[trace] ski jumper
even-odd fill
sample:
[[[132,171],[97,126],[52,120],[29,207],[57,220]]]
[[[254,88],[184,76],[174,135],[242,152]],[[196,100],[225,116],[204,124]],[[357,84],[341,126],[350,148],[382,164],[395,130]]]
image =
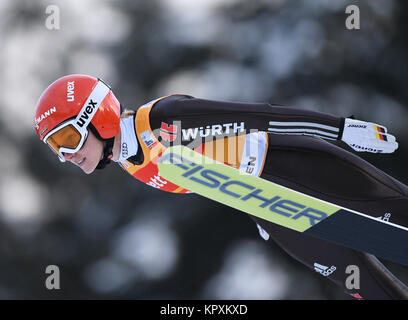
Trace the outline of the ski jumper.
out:
[[[139,108],[133,118],[135,134],[139,146],[136,153],[120,163],[123,169],[140,181],[160,190],[177,193],[188,193],[189,191],[166,180],[158,172],[157,161],[168,146],[182,144],[198,152],[248,173],[320,199],[391,221],[408,223],[408,187],[357,156],[327,141],[341,139],[344,118],[322,113],[263,103],[236,103],[204,100],[185,95],[172,95],[155,100]],[[256,217],[250,216],[256,223],[264,240],[272,239],[292,257],[339,285],[347,293],[358,299],[408,299],[408,289],[377,259],[371,255],[350,249],[288,229]],[[346,284],[347,277],[346,268],[351,265],[358,266],[360,273],[360,288],[350,288]],[[256,152],[248,156],[243,151],[248,143],[257,145]]]

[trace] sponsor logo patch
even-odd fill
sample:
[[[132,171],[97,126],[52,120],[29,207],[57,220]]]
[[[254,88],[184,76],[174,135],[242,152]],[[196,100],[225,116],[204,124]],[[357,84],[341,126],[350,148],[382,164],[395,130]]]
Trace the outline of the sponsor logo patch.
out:
[[[389,221],[391,217],[391,213],[385,213],[384,216],[380,216],[376,218],[383,221],[389,222]]]
[[[163,186],[167,184],[167,181],[159,175],[161,174],[159,173],[150,178],[149,182],[147,182],[147,185],[149,185],[157,189],[159,189],[163,187]]]
[[[330,275],[336,271],[336,267],[335,266],[331,266],[331,267],[326,266],[316,263],[314,263],[314,270],[322,275],[326,277]]]
[[[125,159],[128,155],[128,147],[126,142],[124,142],[123,144],[122,142],[121,149],[122,155]]]
[[[37,118],[35,120],[35,126],[38,130],[40,122],[42,121],[48,117],[52,114],[56,112],[56,107],[52,107],[46,111]]]
[[[168,142],[172,142],[176,139],[177,135],[178,126],[173,124],[171,125],[168,124],[162,121],[160,131],[160,136],[163,140]]]
[[[151,150],[156,143],[152,136],[148,130],[142,132],[140,136],[145,144]]]
[[[182,129],[182,140],[185,141],[195,140],[197,137],[203,138],[211,136],[218,136],[225,135],[227,136],[232,134],[245,133],[245,123],[243,122],[238,123],[234,122],[234,123],[208,125],[204,127],[200,127],[192,128]]]
[[[369,147],[361,146],[354,143],[349,146],[351,146],[356,148],[362,151],[363,151],[375,152],[380,153],[384,151],[382,149],[378,149]]]
[[[367,125],[362,125],[352,124],[348,124],[347,127],[356,128],[367,128]]]

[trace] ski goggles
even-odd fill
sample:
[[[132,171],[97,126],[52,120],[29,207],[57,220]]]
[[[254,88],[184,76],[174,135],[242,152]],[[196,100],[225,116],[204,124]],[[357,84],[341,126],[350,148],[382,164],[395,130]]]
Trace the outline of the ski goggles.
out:
[[[97,84],[87,99],[77,117],[64,122],[59,125],[48,133],[43,140],[58,156],[61,162],[66,162],[64,153],[76,153],[82,148],[88,136],[88,126],[96,113],[101,103],[109,92],[110,88],[105,84],[99,80]]]

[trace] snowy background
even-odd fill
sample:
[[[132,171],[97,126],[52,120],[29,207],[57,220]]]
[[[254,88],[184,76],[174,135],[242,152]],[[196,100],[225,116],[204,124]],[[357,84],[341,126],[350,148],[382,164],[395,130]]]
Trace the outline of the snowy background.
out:
[[[353,114],[358,118],[383,124],[399,139],[400,147],[396,154],[379,156],[364,154],[364,158],[404,183],[408,183],[408,89],[408,44],[406,40],[408,5],[406,1],[376,0],[352,1],[360,7],[362,29],[351,31],[345,28],[345,8],[351,2],[340,0],[222,0],[62,1],[0,0],[0,151],[0,299],[118,298],[123,299],[349,299],[342,291],[326,279],[293,260],[274,244],[261,240],[254,222],[245,215],[194,195],[167,194],[137,182],[115,165],[87,177],[76,167],[61,164],[52,152],[38,140],[33,127],[34,108],[39,95],[53,81],[64,74],[83,73],[97,76],[109,83],[124,106],[135,108],[155,98],[173,93],[183,93],[202,98],[223,100],[278,103],[345,116]],[[48,265],[57,265],[61,272],[61,289],[52,291],[45,289],[45,270]],[[46,7],[52,4],[58,6],[60,13],[60,28],[52,31],[46,28]],[[391,270],[407,283],[408,269],[387,263]]]

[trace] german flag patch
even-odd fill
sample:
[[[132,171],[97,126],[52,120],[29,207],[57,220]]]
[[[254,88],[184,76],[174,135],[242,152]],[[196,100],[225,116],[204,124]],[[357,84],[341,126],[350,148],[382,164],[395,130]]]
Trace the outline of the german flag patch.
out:
[[[376,132],[379,132],[376,135],[377,139],[384,141],[387,141],[387,139],[386,135],[380,133],[385,133],[384,127],[383,129],[382,127],[375,125],[377,126],[374,126]]]

